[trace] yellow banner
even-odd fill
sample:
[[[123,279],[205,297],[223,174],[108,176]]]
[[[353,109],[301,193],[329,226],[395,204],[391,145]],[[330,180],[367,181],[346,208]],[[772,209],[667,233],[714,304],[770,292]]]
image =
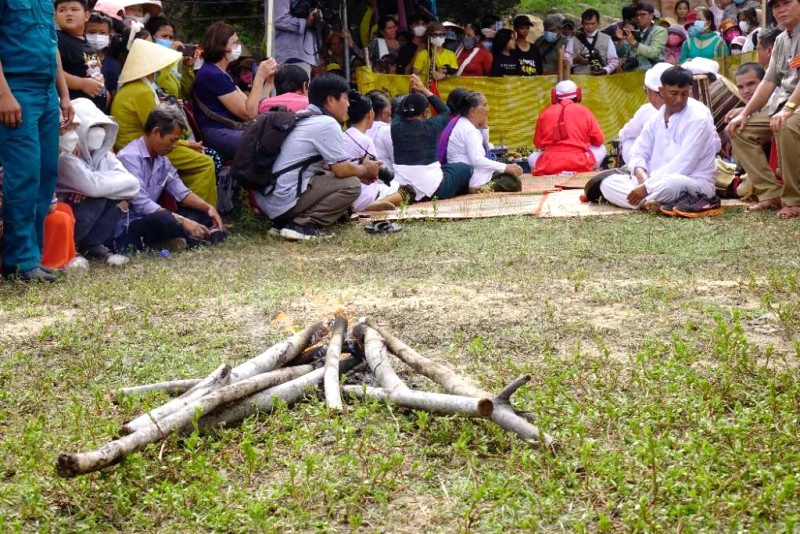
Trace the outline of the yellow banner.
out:
[[[452,89],[460,87],[484,93],[488,100],[491,143],[513,147],[532,147],[533,134],[539,113],[550,103],[550,93],[556,83],[556,76],[535,76],[531,77],[468,77],[448,78],[439,83],[440,92],[444,101]],[[573,76],[572,78],[583,91],[583,104],[589,107],[598,119],[607,143],[617,138],[619,131],[646,100],[644,92],[644,72],[637,71],[606,76]],[[408,94],[409,77],[374,73],[366,68],[360,68],[357,73],[358,89],[363,93],[376,89],[392,96]],[[741,64],[756,60],[753,53],[719,59],[721,74],[726,73],[728,78],[733,80],[735,71]]]

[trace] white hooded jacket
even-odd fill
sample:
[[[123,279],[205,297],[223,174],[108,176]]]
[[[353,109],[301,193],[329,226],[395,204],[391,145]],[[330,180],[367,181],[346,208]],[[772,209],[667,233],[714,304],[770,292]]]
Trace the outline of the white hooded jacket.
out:
[[[71,153],[62,153],[59,157],[59,174],[57,186],[57,193],[78,193],[91,198],[106,198],[116,200],[124,200],[136,197],[139,190],[139,180],[127,171],[114,154],[112,150],[118,131],[118,126],[113,120],[98,109],[92,101],[84,98],[72,99],[74,111],[81,122],[77,129],[79,138],[78,149],[79,155]],[[103,143],[99,149],[90,152],[87,146],[87,131],[94,126],[102,126],[106,133]]]

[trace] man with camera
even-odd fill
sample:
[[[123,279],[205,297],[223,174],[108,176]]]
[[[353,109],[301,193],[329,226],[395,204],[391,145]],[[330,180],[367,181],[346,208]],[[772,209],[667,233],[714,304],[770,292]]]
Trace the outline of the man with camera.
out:
[[[276,0],[274,9],[275,41],[275,57],[280,65],[293,64],[303,69],[310,76],[312,67],[316,66],[319,62],[321,28],[324,23],[322,13],[316,0]]]
[[[573,65],[573,74],[605,75],[614,73],[617,69],[619,62],[615,46],[611,38],[607,35],[598,31],[600,16],[598,11],[594,9],[588,9],[581,14],[581,28],[568,43],[565,50],[565,59]]]
[[[664,53],[668,34],[667,29],[653,23],[655,10],[654,5],[647,3],[639,3],[636,9],[635,27],[627,24],[616,30],[616,39],[619,43],[618,52],[626,52],[619,54],[623,61],[621,67],[623,71],[642,70],[647,70],[654,64],[664,60]]]

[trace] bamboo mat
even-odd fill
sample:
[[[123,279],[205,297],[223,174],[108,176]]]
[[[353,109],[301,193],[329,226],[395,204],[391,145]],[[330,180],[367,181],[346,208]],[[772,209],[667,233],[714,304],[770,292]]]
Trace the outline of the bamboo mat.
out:
[[[583,189],[585,185],[598,171],[573,174],[545,175],[546,176],[533,176],[529,174],[525,174],[521,176],[522,186],[522,192],[529,193],[537,193],[542,194],[561,190],[562,189]]]
[[[377,220],[397,221],[417,219],[433,219],[456,220],[500,217],[505,216],[536,215],[539,210],[544,199],[544,195],[521,193],[484,193],[458,197],[446,200],[416,203],[393,211],[367,212],[358,213],[356,217]]]

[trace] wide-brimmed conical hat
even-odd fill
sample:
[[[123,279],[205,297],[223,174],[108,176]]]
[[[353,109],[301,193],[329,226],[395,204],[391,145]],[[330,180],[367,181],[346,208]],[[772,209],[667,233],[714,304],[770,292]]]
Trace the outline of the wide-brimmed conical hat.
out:
[[[156,72],[174,63],[182,58],[181,52],[141,39],[135,39],[128,55],[126,61],[119,78],[119,83],[123,84],[135,80],[139,79]]]

